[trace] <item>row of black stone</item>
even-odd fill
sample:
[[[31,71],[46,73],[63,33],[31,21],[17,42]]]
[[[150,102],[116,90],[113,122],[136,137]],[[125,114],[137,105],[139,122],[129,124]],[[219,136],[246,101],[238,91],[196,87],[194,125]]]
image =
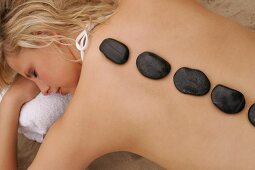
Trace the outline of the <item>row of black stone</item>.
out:
[[[202,71],[185,67],[181,67],[183,68],[178,69],[173,78],[175,86],[181,93],[197,96],[202,96],[206,94],[210,91],[211,84],[208,78]],[[214,105],[219,109],[225,113],[232,114],[238,113],[242,111],[245,105],[245,99],[244,95],[240,92],[234,89],[219,84],[212,89],[211,95],[211,99]],[[171,65],[165,60],[161,57],[151,52],[142,52],[138,57],[136,61],[136,65],[139,71],[142,75],[151,79],[161,79],[168,75],[171,69]],[[109,59],[113,62],[117,64],[122,64],[126,63],[129,57],[129,51],[128,47],[124,44],[112,38],[108,38],[101,43],[99,48],[102,53]],[[248,118],[251,123],[255,126],[255,103],[250,108],[248,112]]]

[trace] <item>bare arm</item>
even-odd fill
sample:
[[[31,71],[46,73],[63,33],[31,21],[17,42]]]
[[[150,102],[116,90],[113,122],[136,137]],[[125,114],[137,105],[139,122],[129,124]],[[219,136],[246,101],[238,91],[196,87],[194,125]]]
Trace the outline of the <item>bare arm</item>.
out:
[[[1,103],[0,104],[0,152],[0,169],[3,170],[12,170],[16,169],[17,159],[16,161],[17,139],[17,132],[19,116],[20,110],[23,104],[32,99],[38,92],[38,90],[36,86],[30,81],[23,78],[19,77],[12,86],[7,92],[3,98]]]
[[[10,98],[6,97],[4,97],[0,105],[0,139],[1,137],[0,144],[0,151],[1,149],[0,156],[0,169],[5,170],[16,169],[16,152],[17,134],[18,122],[19,114],[21,106],[22,105],[18,104]]]

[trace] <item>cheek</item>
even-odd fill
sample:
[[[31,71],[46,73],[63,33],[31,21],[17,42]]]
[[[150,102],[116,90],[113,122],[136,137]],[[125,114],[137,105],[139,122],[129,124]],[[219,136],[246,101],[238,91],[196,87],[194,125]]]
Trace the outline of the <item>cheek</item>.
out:
[[[81,67],[78,68],[77,67],[74,71],[73,69],[73,76],[72,74],[73,78],[73,82],[75,85],[75,87],[78,83],[80,77],[81,71]]]
[[[63,68],[61,74],[59,71],[58,75],[59,74],[58,81],[60,84],[61,82],[63,86],[68,87],[73,87],[77,86],[77,84],[79,80],[81,70],[81,66],[77,65],[73,65],[70,67],[66,67],[64,70]]]
[[[62,61],[60,61],[57,66],[48,64],[48,66],[46,67],[39,67],[38,69],[39,79],[40,79],[46,84],[53,87],[60,87],[73,88],[77,85],[79,78],[81,69],[81,65],[76,63],[60,62]]]

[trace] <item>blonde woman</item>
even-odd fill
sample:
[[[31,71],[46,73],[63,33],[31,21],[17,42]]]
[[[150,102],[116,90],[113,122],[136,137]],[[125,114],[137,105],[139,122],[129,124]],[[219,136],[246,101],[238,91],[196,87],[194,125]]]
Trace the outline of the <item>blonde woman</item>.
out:
[[[168,169],[244,169],[249,170],[254,169],[255,152],[254,148],[255,136],[254,127],[247,121],[247,113],[249,108],[255,100],[253,93],[255,82],[253,78],[255,71],[253,67],[255,62],[255,34],[234,22],[212,13],[206,10],[193,0],[138,0],[103,1],[27,0],[1,2],[1,77],[2,87],[12,84],[0,105],[0,169],[16,169],[15,149],[19,111],[22,105],[33,98],[40,91],[46,95],[52,92],[58,92],[62,94],[73,93],[73,98],[63,117],[57,121],[49,131],[35,159],[29,169],[84,169],[95,159],[104,154],[115,151],[129,151],[143,156],[158,163]],[[174,87],[173,76],[177,69],[184,66],[190,67],[202,70],[210,79],[212,87],[220,83],[230,86],[244,93],[246,101],[246,107],[236,116],[224,114],[212,105],[209,94],[198,97],[182,94]],[[153,51],[170,63],[172,67],[169,75],[159,80],[151,80],[141,75],[136,67],[137,56],[145,51]],[[109,60],[100,52],[99,47],[105,38],[113,38],[127,45],[130,52],[128,61],[122,65],[118,65]],[[84,42],[76,46],[75,41],[79,37],[84,37]]]

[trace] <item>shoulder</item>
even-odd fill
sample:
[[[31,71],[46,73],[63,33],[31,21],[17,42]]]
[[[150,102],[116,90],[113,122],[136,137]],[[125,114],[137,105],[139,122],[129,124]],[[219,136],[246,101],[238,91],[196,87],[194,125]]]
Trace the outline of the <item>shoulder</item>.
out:
[[[50,129],[30,169],[39,169],[43,167],[46,169],[83,169],[79,166],[87,166],[96,158],[107,153],[119,150],[129,150],[130,143],[134,143],[133,137],[129,133],[133,131],[130,126],[130,121],[128,120],[124,110],[122,110],[120,104],[123,96],[120,96],[125,89],[126,86],[121,87],[120,84],[123,77],[119,77],[120,73],[115,73],[119,71],[122,72],[121,69],[111,63],[101,55],[97,48],[90,56],[85,56],[80,81],[72,99],[66,110],[63,117],[56,122]]]

